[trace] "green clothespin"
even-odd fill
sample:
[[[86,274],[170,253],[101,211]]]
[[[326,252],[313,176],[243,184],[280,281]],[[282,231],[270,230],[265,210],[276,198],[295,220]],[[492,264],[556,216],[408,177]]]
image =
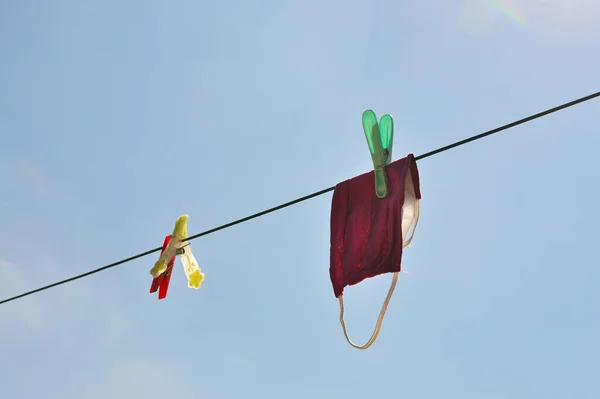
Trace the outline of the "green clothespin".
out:
[[[389,193],[388,189],[387,178],[385,171],[385,166],[391,162],[392,156],[393,134],[393,119],[391,115],[387,114],[383,115],[378,124],[376,114],[371,110],[366,110],[362,116],[362,124],[372,157],[374,167],[375,183],[375,190],[378,198],[385,198]]]

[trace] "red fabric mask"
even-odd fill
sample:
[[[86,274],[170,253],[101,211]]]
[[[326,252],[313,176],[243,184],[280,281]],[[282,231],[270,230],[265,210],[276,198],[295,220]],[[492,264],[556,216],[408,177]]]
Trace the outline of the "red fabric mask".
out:
[[[418,169],[412,153],[404,158],[391,163],[385,169],[388,179],[389,195],[381,199],[376,197],[373,172],[366,173],[340,183],[336,187],[332,198],[331,225],[330,274],[334,295],[340,300],[340,320],[349,344],[360,349],[366,349],[373,343],[379,332],[385,311],[394,289],[401,266],[403,248],[409,244],[412,237],[406,238],[411,226],[414,234],[419,215],[419,202],[421,198]],[[394,273],[392,285],[380,314],[376,329],[368,343],[363,346],[358,346],[352,343],[347,334],[343,319],[343,295],[345,286],[359,284],[362,280],[386,273]]]

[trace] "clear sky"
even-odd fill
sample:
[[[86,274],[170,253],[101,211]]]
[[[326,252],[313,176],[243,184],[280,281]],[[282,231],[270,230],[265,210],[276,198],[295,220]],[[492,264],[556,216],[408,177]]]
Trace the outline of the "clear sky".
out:
[[[421,153],[600,90],[600,5],[596,0],[468,1],[241,0],[181,1],[55,1],[5,0],[0,9],[0,300],[161,245],[179,214],[188,213],[190,235],[328,187],[372,168],[360,117],[366,108],[395,116],[394,158]],[[0,306],[0,397],[5,398],[221,398],[443,398],[447,399],[598,398],[600,271],[598,267],[600,100],[595,100],[419,162],[422,190],[421,217],[412,245],[405,250],[403,265],[411,274],[402,274],[378,340],[367,352],[353,349],[344,340],[328,272],[331,193],[191,242],[206,278],[200,291],[188,289],[179,260],[166,301],[148,293],[156,254],[67,285]],[[347,321],[352,339],[362,343],[369,337],[392,276],[385,275],[346,289]]]

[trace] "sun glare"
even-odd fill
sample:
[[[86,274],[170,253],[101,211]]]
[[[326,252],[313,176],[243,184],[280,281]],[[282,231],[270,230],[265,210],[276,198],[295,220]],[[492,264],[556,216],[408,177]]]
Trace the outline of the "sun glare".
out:
[[[502,20],[509,21],[516,25],[547,29],[555,32],[559,31],[565,34],[578,31],[592,29],[600,29],[600,0],[462,0],[460,10],[460,22],[463,27],[472,32],[481,32],[497,27]]]

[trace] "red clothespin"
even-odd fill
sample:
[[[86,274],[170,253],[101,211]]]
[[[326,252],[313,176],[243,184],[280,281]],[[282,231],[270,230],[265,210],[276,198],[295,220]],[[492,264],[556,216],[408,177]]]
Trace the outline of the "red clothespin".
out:
[[[175,260],[175,255],[169,260],[166,271],[153,279],[149,292],[152,293],[159,291],[158,295],[158,299],[160,300],[165,298],[167,293],[170,280]],[[161,254],[164,252],[171,239],[171,235],[167,235],[165,239],[162,247]]]

